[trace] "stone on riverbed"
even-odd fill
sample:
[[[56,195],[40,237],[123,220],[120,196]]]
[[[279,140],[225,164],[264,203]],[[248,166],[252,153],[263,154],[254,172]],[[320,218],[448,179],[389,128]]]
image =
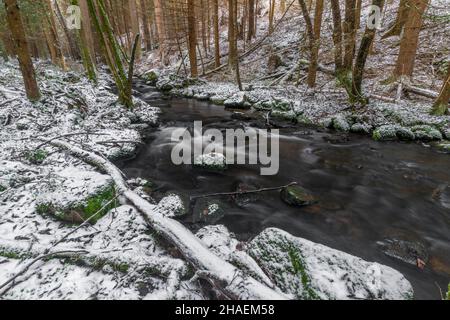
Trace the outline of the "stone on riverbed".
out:
[[[427,263],[429,258],[428,252],[423,244],[417,242],[409,241],[398,239],[385,239],[387,240],[377,242],[377,244],[382,251],[387,255],[413,265],[417,265],[419,259],[425,263]]]
[[[416,136],[414,132],[411,129],[397,125],[384,125],[377,128],[373,133],[373,139],[379,141],[384,141],[395,140],[399,139],[408,141],[409,140],[414,140]]]
[[[252,105],[249,103],[245,92],[238,92],[231,97],[224,101],[224,106],[227,108],[245,109],[249,109]]]
[[[167,217],[171,217],[171,218],[184,216],[187,212],[187,209],[189,205],[186,199],[180,195],[174,193],[170,193],[160,201],[157,206],[156,211],[163,215]]]
[[[224,208],[225,204],[219,200],[215,200],[205,199],[200,198],[200,199],[195,200],[193,211],[194,215],[194,222],[198,222],[212,224],[217,223],[225,214]]]
[[[317,202],[317,199],[306,190],[305,189],[301,187],[296,185],[292,185],[285,188],[281,191],[281,197],[283,201],[290,205],[295,206],[304,206],[311,205]]]
[[[159,78],[159,72],[156,70],[151,70],[147,72],[143,75],[143,77],[147,84],[151,86],[155,86]]]
[[[204,154],[199,156],[195,159],[194,160],[194,166],[200,168],[216,171],[222,171],[226,169],[227,168],[226,159],[224,155],[220,153],[211,152],[213,153]]]
[[[406,278],[397,271],[389,267],[376,263],[368,262],[352,255],[301,238],[295,237],[284,231],[274,228],[268,228],[261,233],[249,243],[247,251],[250,255],[273,281],[284,293],[293,295],[296,299],[411,299],[413,295],[413,288]]]
[[[428,125],[418,125],[410,128],[413,131],[415,135],[418,140],[427,141],[438,140],[442,140],[443,137],[440,131]]]

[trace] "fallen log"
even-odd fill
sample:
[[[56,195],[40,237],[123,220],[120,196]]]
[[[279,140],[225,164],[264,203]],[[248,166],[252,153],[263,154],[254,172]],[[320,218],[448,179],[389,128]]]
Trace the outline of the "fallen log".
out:
[[[170,218],[164,216],[154,210],[155,206],[146,201],[128,187],[121,171],[113,164],[108,160],[98,155],[61,140],[53,140],[50,144],[55,147],[59,148],[66,151],[73,156],[83,161],[92,165],[107,174],[111,176],[116,185],[117,192],[122,195],[141,213],[148,224],[164,238],[175,246],[185,258],[198,271],[200,276],[206,280],[225,297],[231,299],[281,300],[289,298],[288,297],[269,287],[259,282],[216,255],[211,252],[204,244],[201,240],[179,222]]]
[[[421,88],[407,84],[404,83],[403,85],[403,89],[406,91],[419,95],[423,96],[428,98],[435,99],[438,97],[438,93],[433,91]]]

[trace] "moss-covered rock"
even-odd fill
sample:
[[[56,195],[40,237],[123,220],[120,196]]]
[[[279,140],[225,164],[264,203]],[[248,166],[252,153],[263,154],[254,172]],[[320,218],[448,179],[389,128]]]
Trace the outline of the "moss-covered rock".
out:
[[[224,103],[227,99],[227,97],[226,96],[218,95],[214,95],[209,98],[212,103],[218,105],[224,105]]]
[[[212,152],[214,153],[210,153],[198,156],[194,161],[194,167],[206,169],[216,171],[222,171],[226,169],[227,167],[226,159],[224,155],[220,153],[216,153]]]
[[[392,125],[384,125],[374,130],[373,134],[372,136],[374,140],[379,141],[384,141],[395,140],[397,139],[396,130],[397,132],[397,127]]]
[[[414,133],[417,139],[423,141],[442,140],[443,136],[439,130],[431,126],[427,125],[419,125],[411,127],[411,129]]]
[[[188,211],[189,205],[189,201],[187,197],[182,195],[175,192],[168,192],[166,196],[158,203],[156,210],[161,214],[168,217],[180,217],[186,215]]]
[[[281,197],[283,201],[290,205],[295,206],[305,206],[317,203],[317,199],[311,194],[308,191],[301,187],[296,185],[292,185],[294,186],[289,186],[285,188],[281,191]]]
[[[94,224],[106,214],[110,210],[116,207],[117,203],[113,201],[116,195],[115,188],[112,186],[100,191],[96,194],[90,196],[81,203],[74,206],[62,207],[58,206],[56,203],[48,202],[42,202],[37,205],[36,208],[37,213],[45,215],[48,214],[53,216],[63,221],[74,223],[82,223],[91,217],[90,223]]]
[[[238,92],[231,97],[224,101],[224,106],[227,108],[245,109],[249,109],[251,107],[251,103],[248,100],[245,92]]]
[[[143,75],[143,79],[147,82],[145,83],[152,86],[155,86],[160,76],[158,71],[154,70],[151,70],[147,72]]]
[[[301,238],[295,237],[284,231],[274,228],[268,228],[261,233],[248,244],[247,251],[265,272],[284,293],[293,295],[296,299],[410,299],[414,296],[411,284],[398,272],[390,267],[365,261],[359,258],[348,254]]]
[[[214,224],[218,222],[225,214],[225,205],[222,201],[218,200],[202,199],[197,199],[193,207],[193,218],[194,222],[199,222],[203,223]]]
[[[397,127],[396,132],[397,138],[401,140],[407,141],[411,141],[415,139],[415,135],[410,129],[403,127]]]
[[[370,133],[370,132],[372,128],[369,124],[365,123],[356,123],[351,126],[350,131],[356,133],[366,133],[364,134]]]
[[[349,132],[350,130],[350,125],[345,116],[341,115],[337,115],[333,120],[333,124],[332,125],[335,130],[345,132]]]
[[[83,170],[75,167],[68,167],[57,172],[54,172],[48,183],[36,200],[36,212],[40,214],[47,214],[67,222],[76,223],[80,223],[95,214],[91,221],[92,223],[96,223],[103,215],[116,206],[116,201],[112,201],[116,196],[115,188],[112,179],[108,176],[92,171]]]

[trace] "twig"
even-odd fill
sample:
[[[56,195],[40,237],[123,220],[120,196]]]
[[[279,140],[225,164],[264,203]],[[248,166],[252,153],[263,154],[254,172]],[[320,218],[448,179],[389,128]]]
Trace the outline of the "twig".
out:
[[[220,196],[231,196],[236,195],[251,194],[256,193],[265,192],[283,189],[293,185],[297,185],[298,183],[296,182],[292,182],[286,185],[275,187],[263,188],[255,190],[243,191],[230,192],[216,193],[208,194],[204,195],[192,196],[191,195],[190,200],[195,200],[201,198],[213,197]]]

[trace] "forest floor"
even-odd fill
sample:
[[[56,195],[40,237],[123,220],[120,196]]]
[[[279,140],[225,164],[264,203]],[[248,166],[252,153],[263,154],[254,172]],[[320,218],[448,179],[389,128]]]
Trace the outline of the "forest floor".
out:
[[[307,43],[304,20],[295,4],[285,16],[278,13],[275,31],[265,39],[268,31],[267,15],[264,9],[259,19],[257,36],[251,45],[240,42],[241,52],[247,53],[240,60],[241,75],[244,83],[244,92],[240,92],[235,83],[233,73],[225,67],[216,72],[206,72],[199,83],[194,82],[188,85],[180,79],[185,77],[189,66],[184,66],[177,51],[166,57],[171,63],[162,67],[158,51],[151,52],[140,63],[138,71],[143,78],[172,94],[204,100],[234,108],[249,108],[269,112],[268,117],[279,117],[299,123],[311,123],[341,131],[371,134],[375,140],[416,140],[424,142],[428,145],[430,141],[442,141],[434,144],[444,151],[450,150],[450,128],[449,116],[429,116],[433,100],[404,90],[401,95],[397,94],[398,82],[389,83],[390,74],[394,69],[399,47],[399,37],[380,40],[381,36],[395,20],[398,0],[387,3],[383,16],[382,28],[378,31],[374,46],[367,62],[364,77],[364,91],[371,101],[367,107],[354,110],[349,104],[345,91],[329,73],[318,71],[317,88],[309,89],[306,84],[307,65],[299,65],[298,61],[308,59]],[[420,34],[419,47],[416,58],[414,76],[407,83],[426,90],[438,92],[442,85],[447,66],[450,44],[450,31],[449,25],[450,7],[442,0],[433,0],[426,13],[423,29]],[[322,37],[319,62],[324,69],[333,70],[332,16],[328,9],[323,18]],[[213,69],[213,50],[204,54],[199,64]],[[363,1],[363,7],[360,30],[364,30],[368,1]],[[226,25],[221,34],[222,43],[221,52],[228,52],[226,41]],[[225,55],[221,63],[228,61]]]

